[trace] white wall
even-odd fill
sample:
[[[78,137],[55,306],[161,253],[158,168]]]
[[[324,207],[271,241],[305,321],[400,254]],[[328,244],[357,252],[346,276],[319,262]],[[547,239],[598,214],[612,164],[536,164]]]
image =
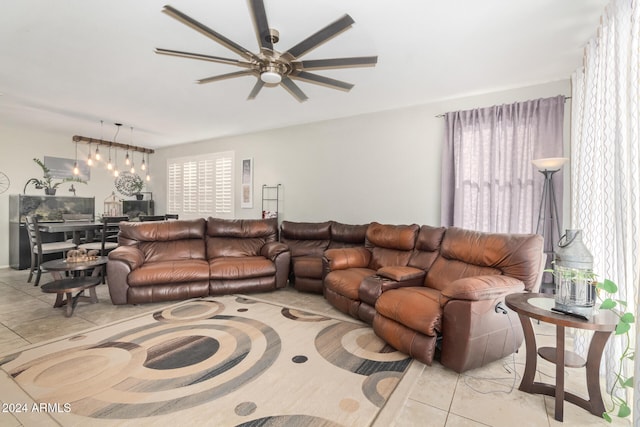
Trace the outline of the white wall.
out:
[[[153,179],[146,191],[153,191],[157,213],[165,213],[166,159],[219,151],[235,150],[236,191],[240,194],[240,161],[248,156],[254,159],[254,209],[240,209],[240,197],[236,197],[235,214],[236,218],[259,218],[261,214],[261,186],[282,183],[281,219],[297,221],[321,221],[331,219],[348,223],[362,223],[371,221],[438,225],[440,221],[440,160],[443,137],[443,119],[435,116],[445,112],[560,95],[570,96],[570,80],[540,85],[474,96],[407,108],[256,133],[209,140],[160,149],[151,158],[151,172]],[[21,193],[25,182],[31,177],[41,177],[41,171],[31,158],[49,156],[75,158],[72,135],[53,134],[44,130],[27,129],[0,123],[0,170],[9,176],[12,185],[8,191],[0,195],[0,227],[5,243],[0,245],[0,266],[8,266],[8,195]],[[103,201],[114,189],[112,176],[103,169],[94,168],[89,185],[76,184],[77,196],[96,196],[96,214],[103,212]],[[568,101],[565,112],[565,144],[568,148],[570,105]],[[82,143],[79,147],[79,158],[86,159],[87,146]],[[62,184],[58,194],[67,195],[68,184]],[[42,194],[31,186],[27,194]]]
[[[321,221],[329,219],[350,223],[360,223],[372,221],[440,225],[440,175],[441,147],[444,136],[443,119],[435,116],[445,112],[560,95],[570,96],[570,81],[566,80],[546,84],[365,115],[237,136],[214,139],[157,150],[154,156],[154,187],[167,184],[164,170],[157,170],[158,165],[164,169],[167,158],[229,150],[235,150],[236,188],[239,195],[241,158],[254,158],[254,209],[240,209],[240,202],[236,199],[235,216],[239,218],[259,218],[261,214],[261,186],[281,183],[283,190],[281,219],[300,221]],[[154,191],[159,213],[165,211],[164,191]],[[569,142],[569,105],[568,101],[565,122],[565,142]]]

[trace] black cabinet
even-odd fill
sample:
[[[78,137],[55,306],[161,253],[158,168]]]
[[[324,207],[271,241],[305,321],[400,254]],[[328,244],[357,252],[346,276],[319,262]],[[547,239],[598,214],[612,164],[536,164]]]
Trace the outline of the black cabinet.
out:
[[[154,215],[154,200],[123,200],[123,214],[129,217],[130,220],[137,220],[140,215]]]

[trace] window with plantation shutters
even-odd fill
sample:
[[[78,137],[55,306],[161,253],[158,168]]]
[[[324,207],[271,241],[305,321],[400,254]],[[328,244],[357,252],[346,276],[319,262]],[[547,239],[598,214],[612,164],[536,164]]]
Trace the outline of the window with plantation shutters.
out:
[[[179,214],[180,218],[206,218],[210,216],[214,217],[233,218],[234,211],[233,206],[233,173],[232,169],[234,156],[234,152],[221,152],[192,157],[169,159],[167,163],[167,175],[168,179],[167,188],[167,212]]]

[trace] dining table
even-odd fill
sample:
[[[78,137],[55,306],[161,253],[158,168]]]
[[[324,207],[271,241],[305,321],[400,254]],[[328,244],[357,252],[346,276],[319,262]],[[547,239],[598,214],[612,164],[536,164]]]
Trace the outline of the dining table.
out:
[[[100,229],[104,226],[102,222],[88,221],[65,221],[63,222],[42,222],[38,223],[39,229],[41,232],[50,233],[71,232],[72,234],[73,243],[77,245],[82,244],[82,237],[83,233],[86,233],[86,241],[92,241],[94,237],[95,231]]]

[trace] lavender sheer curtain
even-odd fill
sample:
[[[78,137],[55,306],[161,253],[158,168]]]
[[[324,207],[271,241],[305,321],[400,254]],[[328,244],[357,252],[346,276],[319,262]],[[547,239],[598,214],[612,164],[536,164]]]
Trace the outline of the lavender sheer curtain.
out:
[[[446,127],[442,163],[442,186],[441,223],[445,226],[454,226],[488,232],[521,233],[533,233],[536,227],[544,177],[531,163],[534,158],[563,157],[563,140],[564,96],[548,98],[464,111],[446,113],[444,117]],[[554,185],[561,220],[562,216],[562,170],[554,175]]]

